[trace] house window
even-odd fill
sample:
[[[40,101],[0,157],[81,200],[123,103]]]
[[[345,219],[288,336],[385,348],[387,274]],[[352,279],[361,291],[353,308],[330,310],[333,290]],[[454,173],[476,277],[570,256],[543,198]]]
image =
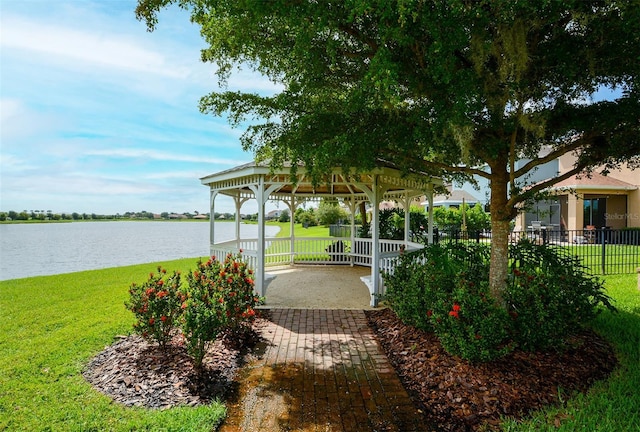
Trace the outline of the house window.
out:
[[[526,214],[525,219],[526,226],[530,226],[534,222],[540,222],[544,225],[550,227],[550,229],[560,229],[560,201],[557,199],[538,201]]]
[[[600,228],[606,226],[605,212],[606,214],[606,198],[586,197],[585,196],[583,209],[584,213],[584,227],[590,226],[594,226]]]

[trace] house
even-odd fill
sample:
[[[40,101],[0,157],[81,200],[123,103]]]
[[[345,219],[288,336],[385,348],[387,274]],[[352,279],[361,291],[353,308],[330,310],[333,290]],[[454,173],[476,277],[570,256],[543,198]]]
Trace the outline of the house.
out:
[[[433,200],[433,207],[460,208],[463,203],[470,207],[473,207],[480,202],[477,198],[467,191],[462,189],[457,189],[455,190],[450,190],[448,194],[444,195],[434,195]],[[428,200],[421,203],[427,211],[429,205]]]
[[[282,214],[282,210],[275,209],[277,210],[273,210],[267,213],[266,217],[268,220],[279,219]]]
[[[605,176],[601,174],[602,170],[595,169],[590,178],[585,175],[573,176],[547,189],[555,198],[539,201],[516,217],[515,225],[518,230],[523,230],[538,224],[557,230],[563,228],[567,230],[582,230],[588,227],[618,229],[628,227],[640,227],[640,169],[634,170],[623,164],[620,169],[611,172]],[[566,154],[537,167],[527,175],[526,183],[520,183],[521,187],[561,175],[573,168],[577,158],[572,154]],[[444,200],[434,195],[434,206],[450,204],[455,205],[455,201],[462,201],[453,194],[465,192],[469,194],[474,185],[466,183]],[[490,196],[490,189],[488,180],[475,175],[478,196]],[[516,169],[520,168],[530,161],[529,159],[516,160]],[[551,149],[543,148],[538,157],[544,157]],[[471,202],[465,198],[465,202],[472,206]]]
[[[516,222],[516,226],[529,227],[534,222],[540,222],[555,229],[580,230],[590,227],[598,229],[603,228],[619,229],[629,227],[640,227],[640,171],[635,171],[626,166],[622,166],[619,170],[612,171],[606,176],[601,174],[601,170],[595,169],[591,175],[575,175],[557,183],[547,190],[557,198],[539,202],[526,212],[519,215]],[[567,154],[552,162],[557,166],[557,175],[561,175],[571,169],[575,162],[575,156]]]

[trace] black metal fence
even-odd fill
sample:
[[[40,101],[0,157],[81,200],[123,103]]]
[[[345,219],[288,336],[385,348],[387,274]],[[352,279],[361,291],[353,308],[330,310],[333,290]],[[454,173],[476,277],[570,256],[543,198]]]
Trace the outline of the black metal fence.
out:
[[[510,242],[517,242],[524,239],[540,244],[551,245],[568,249],[570,253],[578,256],[583,264],[594,274],[622,274],[635,273],[640,266],[640,229],[635,228],[615,230],[610,228],[575,230],[576,231],[550,229],[543,226],[537,228],[520,231],[513,231],[510,235]],[[482,242],[491,243],[491,231],[464,231],[456,230],[442,231],[434,228],[434,242]],[[330,225],[330,235],[336,237],[349,237],[351,233],[351,227],[347,225]],[[426,232],[412,233],[411,240],[422,243],[427,243]]]
[[[330,232],[330,236],[333,237],[350,237],[351,235],[351,226],[349,225],[333,224],[329,226]]]
[[[550,230],[543,227],[521,231],[515,231],[510,234],[510,242],[516,242],[526,239],[535,243],[565,248],[571,253],[579,257],[582,263],[594,274],[620,274],[635,273],[640,266],[640,230],[634,229],[627,229],[615,230],[606,228],[602,229],[577,230],[573,231],[565,230]],[[488,231],[474,232],[452,231],[436,232],[434,242],[490,242],[492,234]]]

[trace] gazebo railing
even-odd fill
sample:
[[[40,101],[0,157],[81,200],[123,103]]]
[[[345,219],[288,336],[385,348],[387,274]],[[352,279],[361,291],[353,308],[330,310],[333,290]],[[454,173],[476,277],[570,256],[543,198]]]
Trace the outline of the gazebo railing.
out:
[[[372,240],[367,238],[357,238],[352,242],[351,238],[344,237],[338,238],[316,238],[306,237],[293,239],[293,252],[291,248],[292,244],[291,238],[270,238],[265,243],[265,268],[285,265],[298,264],[319,264],[372,266]],[[381,275],[384,273],[393,274],[399,256],[403,250],[407,252],[423,248],[422,244],[400,240],[392,240],[382,239],[378,242],[380,246],[378,278],[379,282],[379,295],[384,295],[386,290]],[[249,267],[257,269],[258,253],[258,239],[241,239],[213,244],[211,248],[211,254],[222,260],[229,253],[237,253],[242,249],[242,254]],[[371,295],[375,296],[371,275],[360,278],[367,287]]]
[[[293,264],[326,264],[371,266],[372,240],[368,238],[356,238],[353,242],[347,237],[333,238],[311,237],[295,238],[292,252],[291,247],[291,238],[270,238],[265,243],[265,267]],[[238,253],[241,249],[243,255],[249,266],[255,268],[257,263],[258,243],[257,239],[241,239],[213,244],[211,248],[211,254],[223,260],[227,253]],[[392,272],[395,259],[404,247],[408,250],[423,248],[421,244],[399,240],[394,240],[380,239],[380,271]]]

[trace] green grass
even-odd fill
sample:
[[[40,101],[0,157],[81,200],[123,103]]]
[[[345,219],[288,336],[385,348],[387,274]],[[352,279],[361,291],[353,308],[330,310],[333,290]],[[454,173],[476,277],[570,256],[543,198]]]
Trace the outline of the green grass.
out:
[[[329,260],[329,255],[325,250],[326,245],[319,243],[305,244],[304,249],[310,254],[298,254],[295,262],[324,261]],[[316,226],[305,228],[300,224],[294,224],[294,236],[297,242],[305,238],[330,238],[328,226]],[[269,246],[266,250],[266,263],[278,263],[282,261],[282,256],[288,257],[290,250],[290,243]],[[268,222],[269,225],[281,227],[275,238],[288,238],[290,235],[290,222]],[[296,246],[297,251],[302,249]]]
[[[225,406],[218,402],[197,408],[183,407],[162,411],[120,406],[92,388],[80,374],[91,358],[114,341],[114,335],[130,333],[133,317],[123,306],[131,282],[144,282],[149,272],[154,271],[157,265],[147,264],[110,269],[12,280],[0,282],[0,393],[0,430],[57,431],[125,431],[133,430],[210,431],[225,415]],[[195,268],[197,258],[161,263],[168,269],[187,270]]]
[[[316,226],[305,228],[300,224],[294,224],[294,236],[299,238],[304,237],[314,237],[329,238],[329,227],[325,226]],[[290,222],[268,222],[268,225],[273,226],[277,226],[281,228],[275,238],[284,238],[289,237],[290,233]]]
[[[592,325],[594,329],[612,343],[620,362],[619,366],[608,380],[597,383],[585,394],[580,394],[566,400],[563,406],[538,412],[529,420],[519,423],[509,420],[504,425],[503,430],[510,431],[640,431],[640,292],[637,288],[637,277],[634,273],[625,275],[612,275],[604,277],[609,295],[614,299],[619,312],[615,314],[604,310]],[[556,420],[560,425],[559,429],[555,424]]]

